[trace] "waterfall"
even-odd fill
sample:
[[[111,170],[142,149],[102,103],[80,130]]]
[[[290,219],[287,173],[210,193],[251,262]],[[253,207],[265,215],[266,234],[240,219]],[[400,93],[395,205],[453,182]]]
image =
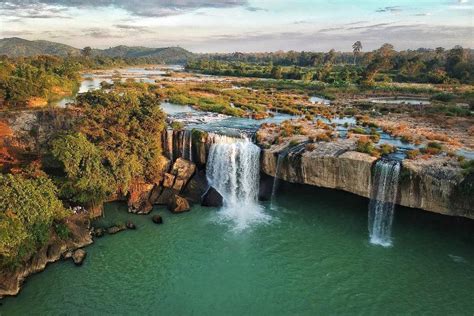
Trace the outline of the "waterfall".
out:
[[[224,201],[224,206],[219,212],[219,216],[224,222],[229,222],[234,226],[234,230],[241,231],[255,223],[267,222],[270,218],[258,203],[259,179],[260,148],[254,144],[247,138],[236,138],[214,134],[210,134],[209,139],[211,143],[206,170],[208,181],[222,196]]]
[[[369,206],[369,223],[370,243],[380,245],[386,247],[391,245],[391,230],[393,219],[395,204],[397,196],[399,176],[401,166],[399,161],[381,159],[376,162],[374,170],[373,181],[373,187],[372,194]]]

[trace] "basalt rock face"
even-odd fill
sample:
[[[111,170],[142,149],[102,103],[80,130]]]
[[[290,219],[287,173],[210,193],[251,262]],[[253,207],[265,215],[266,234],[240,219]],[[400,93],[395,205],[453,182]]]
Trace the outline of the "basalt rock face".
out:
[[[423,209],[443,214],[466,217],[474,219],[474,196],[473,185],[474,183],[473,174],[467,175],[463,175],[461,169],[441,158],[433,158],[427,161],[425,160],[403,160],[399,191],[399,204],[410,207]]]
[[[376,159],[368,155],[350,150],[352,147],[353,143],[348,141],[339,144],[331,143],[322,143],[312,151],[300,150],[302,151],[290,151],[285,154],[280,155],[280,161],[277,172],[278,158],[278,154],[283,149],[277,147],[273,150],[264,150],[262,153],[262,172],[273,177],[278,173],[278,178],[282,179],[289,182],[306,184],[329,188],[338,189],[350,192],[366,197],[370,197],[371,187],[371,171],[372,165]]]
[[[372,172],[373,164],[377,159],[366,154],[353,151],[353,144],[348,140],[335,143],[320,143],[311,151],[294,149],[285,152],[285,146],[276,146],[262,151],[261,164],[261,171],[267,175],[274,176],[289,182],[313,185],[321,187],[339,189],[369,198],[372,191]],[[447,162],[445,157],[426,160],[403,160],[397,203],[404,206],[423,209],[429,211],[448,215],[474,218],[473,196],[474,176],[463,176],[461,169],[456,164]],[[280,156],[280,162],[278,165],[278,154],[283,152]]]
[[[48,263],[57,261],[63,257],[68,259],[74,250],[81,248],[92,243],[92,239],[90,231],[90,222],[87,214],[84,214],[71,216],[67,219],[66,224],[71,233],[69,238],[66,241],[61,239],[52,231],[50,240],[29,259],[25,264],[13,271],[0,271],[0,297],[15,295],[20,291],[20,287],[25,278],[30,275],[44,270]]]

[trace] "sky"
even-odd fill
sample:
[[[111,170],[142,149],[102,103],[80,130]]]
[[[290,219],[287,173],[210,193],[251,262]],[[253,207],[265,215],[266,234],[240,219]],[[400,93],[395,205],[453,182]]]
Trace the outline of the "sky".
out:
[[[353,43],[360,39],[366,52],[375,49],[387,42],[393,44],[397,50],[414,49],[421,47],[433,48],[441,46],[447,48],[457,45],[474,49],[474,0],[354,0],[350,1],[332,0],[174,0],[0,0],[0,37],[19,37],[31,40],[40,39],[64,43],[79,48],[90,46],[94,48],[106,48],[118,45],[156,47],[179,46],[195,52],[265,52],[283,50],[327,51],[333,48],[339,51],[350,51]]]

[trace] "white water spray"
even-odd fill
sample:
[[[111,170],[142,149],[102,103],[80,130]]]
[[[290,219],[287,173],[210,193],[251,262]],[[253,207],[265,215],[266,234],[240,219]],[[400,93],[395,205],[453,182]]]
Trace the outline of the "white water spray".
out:
[[[373,244],[381,245],[385,247],[391,246],[391,231],[396,200],[397,196],[400,167],[400,163],[397,161],[380,160],[376,162],[374,173],[373,182],[374,186],[371,199],[369,206],[369,224],[370,242]]]
[[[225,222],[231,222],[235,230],[240,231],[245,229],[255,223],[266,222],[270,220],[270,216],[264,213],[262,207],[258,204],[260,148],[254,144],[247,138],[236,138],[213,134],[209,138],[212,144],[210,148],[206,172],[209,184],[213,187],[222,195],[224,202],[224,207],[220,210],[219,215]]]

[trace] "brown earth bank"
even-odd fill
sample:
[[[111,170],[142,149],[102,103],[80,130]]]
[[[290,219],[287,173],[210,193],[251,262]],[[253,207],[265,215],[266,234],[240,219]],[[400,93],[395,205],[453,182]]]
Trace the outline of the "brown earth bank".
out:
[[[51,228],[51,233],[49,241],[41,248],[25,263],[13,270],[9,271],[0,271],[0,297],[17,295],[21,289],[21,285],[29,275],[43,271],[49,263],[56,262],[62,258],[66,259],[72,255],[73,251],[86,246],[93,242],[90,230],[90,220],[88,214],[77,214],[71,216],[65,220],[65,224],[71,233],[67,239],[61,239]]]

